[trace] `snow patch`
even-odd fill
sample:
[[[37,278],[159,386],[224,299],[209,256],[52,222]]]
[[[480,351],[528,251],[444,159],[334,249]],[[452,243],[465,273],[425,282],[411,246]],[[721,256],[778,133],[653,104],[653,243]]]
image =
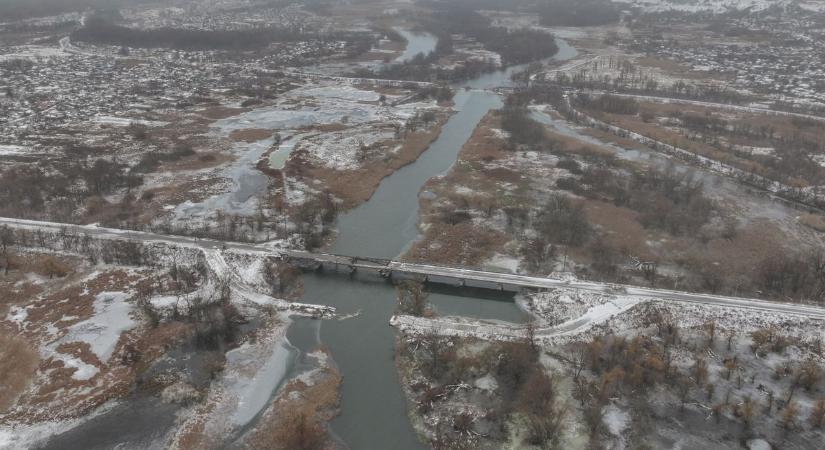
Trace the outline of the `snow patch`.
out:
[[[127,118],[103,115],[99,115],[90,120],[94,123],[122,127],[128,126],[134,123],[147,126],[148,127],[159,127],[167,125],[169,122],[152,121],[129,118]]]
[[[506,255],[496,253],[485,265],[494,269],[503,269],[511,273],[517,273],[520,262],[518,258],[513,257]]]
[[[615,436],[621,436],[622,432],[627,428],[630,418],[628,412],[620,409],[612,404],[606,407],[603,420],[609,431],[609,432]]]
[[[772,446],[768,442],[763,439],[754,439],[747,441],[748,450],[771,450]]]
[[[16,156],[25,154],[29,151],[24,147],[16,145],[0,145],[0,156]]]
[[[59,342],[84,342],[89,344],[92,352],[103,362],[108,361],[114,351],[121,334],[134,327],[136,323],[130,316],[133,306],[125,301],[131,296],[123,292],[104,292],[97,295],[94,303],[95,315],[86,321],[80,322],[70,327],[67,333]]]
[[[54,358],[62,361],[65,367],[70,368],[76,368],[75,372],[72,374],[72,378],[82,381],[88,380],[95,376],[100,370],[95,366],[84,362],[76,358],[63,354],[58,355]]]
[[[364,90],[349,86],[323,86],[325,87],[303,88],[291,92],[294,94],[308,97],[321,98],[328,98],[359,102],[371,102],[380,100],[380,94],[374,91]]]

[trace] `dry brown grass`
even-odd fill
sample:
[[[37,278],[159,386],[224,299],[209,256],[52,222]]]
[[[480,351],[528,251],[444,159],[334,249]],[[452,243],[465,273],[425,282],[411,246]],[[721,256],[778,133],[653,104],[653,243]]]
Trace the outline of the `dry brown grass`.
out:
[[[640,66],[650,67],[661,70],[662,72],[687,80],[698,80],[705,81],[730,79],[731,75],[727,75],[702,71],[694,71],[689,67],[681,64],[671,59],[655,57],[641,57],[635,62]]]
[[[485,164],[508,159],[511,155],[506,149],[506,144],[492,128],[500,128],[500,118],[494,112],[485,116],[460,151],[457,163],[444,177],[433,178],[426,183],[425,189],[435,193],[439,199],[458,209],[471,209],[486,210],[497,203],[495,194],[503,183],[519,186],[519,190],[525,190],[530,181],[520,173],[507,167],[490,167]],[[432,200],[422,198],[420,202],[423,237],[414,243],[403,258],[410,261],[426,261],[435,263],[476,267],[503,249],[510,240],[504,233],[467,222],[452,224],[446,222],[440,208],[435,206]],[[454,191],[455,185],[470,188],[472,194],[460,194]]]
[[[607,122],[628,130],[633,131],[652,139],[669,144],[696,154],[755,173],[765,175],[767,169],[757,162],[741,158],[711,145],[700,141],[689,139],[679,131],[663,127],[654,123],[645,123],[639,117],[626,115],[610,114],[593,114]]]
[[[253,129],[241,129],[232,131],[229,136],[232,141],[252,143],[270,138],[273,134],[273,130],[259,129]]]
[[[481,161],[487,162],[504,159],[509,156],[505,150],[505,143],[492,129],[501,129],[501,123],[500,116],[497,114],[488,113],[480,122],[469,139],[463,145],[459,155],[460,160],[472,162]]]
[[[615,156],[615,151],[604,147],[593,145],[582,140],[553,131],[549,127],[545,127],[545,134],[549,139],[556,143],[556,147],[554,153],[580,156],[589,158],[608,159]],[[588,128],[583,130],[583,134],[589,134],[589,132],[598,130]]]
[[[230,154],[212,151],[198,152],[194,155],[172,162],[164,162],[157,171],[164,172],[191,171],[202,170],[220,166],[233,161],[236,157]]]
[[[28,305],[28,314],[27,319],[30,325],[28,329],[34,332],[45,332],[45,328],[50,324],[59,324],[57,328],[67,328],[73,324],[90,318],[94,314],[93,300],[97,294],[109,291],[124,291],[137,277],[120,270],[115,270],[100,274],[94,278],[85,282],[66,286],[50,293]],[[69,320],[62,320],[68,317],[73,317]]]
[[[338,414],[340,398],[339,390],[342,378],[336,369],[328,366],[314,376],[314,384],[308,385],[300,380],[295,379],[289,382],[262,418],[257,427],[247,438],[244,447],[248,449],[272,450],[302,448],[300,444],[309,441],[319,446],[311,448],[338,448],[326,431],[326,423]]]
[[[798,217],[798,221],[804,225],[817,231],[821,232],[825,232],[825,216],[817,214],[804,214]]]
[[[136,376],[177,342],[191,332],[191,326],[178,323],[167,323],[154,328],[139,326],[121,335],[110,361],[100,361],[92,351],[88,343],[78,342],[63,342],[55,349],[58,354],[70,355],[74,358],[97,367],[100,372],[88,380],[77,380],[72,376],[77,369],[66,366],[60,358],[50,357],[36,365],[36,377],[39,382],[18,399],[16,410],[6,419],[30,422],[49,419],[54,420],[84,415],[108,401],[128,395]],[[90,317],[93,313],[93,297],[100,292],[121,290],[140,281],[141,275],[130,275],[120,271],[113,271],[100,275],[78,285],[65,287],[36,301],[28,306],[27,328],[23,333],[30,349],[31,343],[43,342],[54,338],[52,329],[56,328],[60,334],[66,327]],[[69,320],[61,320],[70,316],[78,316]]]
[[[400,149],[389,157],[368,162],[359,169],[343,171],[324,167],[299,167],[301,163],[298,159],[292,158],[288,161],[286,169],[289,174],[301,173],[306,180],[323,180],[328,190],[335,196],[343,200],[343,209],[350,209],[368,200],[373,194],[382,180],[400,168],[415,161],[439,135],[447,117],[440,117],[437,123],[427,131],[412,133],[405,139]]]
[[[647,243],[651,233],[638,222],[638,213],[629,209],[620,207],[600,201],[592,200],[583,200],[582,204],[589,220],[592,224],[600,228],[602,238],[606,244],[627,254],[646,260],[654,259],[654,255]]]
[[[212,195],[218,194],[224,192],[225,185],[226,181],[221,178],[212,178],[201,180],[188,180],[179,182],[179,184],[157,187],[145,190],[144,193],[148,193],[152,195],[152,200],[147,203],[144,212],[140,215],[139,223],[147,224],[159,216],[168,212],[163,210],[163,206],[171,204],[176,205],[189,200],[193,202],[199,202],[208,198]]]
[[[415,242],[403,259],[410,261],[423,261],[432,263],[463,266],[476,267],[489,258],[509,240],[507,236],[500,232],[475,226],[467,221],[454,225],[439,223],[431,224],[426,231],[423,238]]]
[[[327,132],[336,132],[345,130],[348,127],[342,123],[331,123],[327,124],[320,124],[308,126],[303,129],[317,131],[326,133]]]
[[[26,388],[32,379],[38,366],[39,356],[29,343],[19,337],[0,331],[0,381],[0,412],[6,411]]]
[[[701,258],[704,264],[713,264],[719,267],[723,274],[727,276],[748,276],[753,274],[754,268],[763,261],[784,253],[783,241],[787,242],[787,238],[782,229],[767,221],[756,221],[743,228],[731,239],[718,238],[708,242],[703,249],[694,246],[691,250],[694,255]]]

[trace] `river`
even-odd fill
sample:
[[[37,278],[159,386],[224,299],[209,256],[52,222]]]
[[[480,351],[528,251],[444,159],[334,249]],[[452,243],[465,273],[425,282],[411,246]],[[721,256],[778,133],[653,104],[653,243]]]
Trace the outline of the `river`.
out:
[[[438,40],[435,35],[425,32],[416,32],[401,28],[395,28],[395,31],[401,35],[407,42],[405,49],[402,53],[394,62],[399,63],[405,62],[411,60],[419,54],[426,56],[431,52],[435,50]]]
[[[323,321],[320,330],[320,341],[328,347],[343,377],[341,392],[341,413],[330,425],[338,438],[352,449],[417,449],[426,447],[418,439],[407,417],[407,403],[400,386],[394,361],[395,331],[387,324],[396,307],[396,290],[388,283],[365,276],[323,275],[304,275],[304,302],[335,306],[341,315],[358,314],[350,319]],[[524,67],[511,67],[506,70],[490,73],[454,86],[457,91],[453,100],[457,111],[444,126],[440,135],[416,161],[384,179],[370,200],[338,218],[336,240],[330,249],[331,253],[390,258],[398,257],[419,235],[417,227],[419,194],[424,183],[431,178],[446,173],[455,162],[461,148],[486,113],[503,105],[500,95],[484,90],[511,84],[510,75]],[[525,322],[526,316],[507,294],[469,296],[469,291],[453,292],[431,292],[429,299],[438,313],[517,322]],[[566,60],[575,56],[577,51],[561,40],[557,40],[560,50],[553,60]],[[291,327],[312,327],[312,320],[298,319]],[[311,342],[291,342],[304,352]]]
[[[305,302],[335,306],[342,315],[360,313],[348,320],[321,322],[319,340],[329,348],[343,378],[341,397],[342,412],[330,425],[339,439],[353,449],[385,448],[403,450],[424,448],[415,433],[407,416],[408,407],[399,383],[393,356],[394,352],[395,332],[387,323],[395,308],[395,289],[387,283],[368,279],[312,275],[304,276]],[[458,90],[453,100],[457,111],[444,126],[441,134],[418,160],[384,179],[372,199],[339,217],[337,239],[329,251],[339,254],[393,258],[403,253],[418,236],[418,198],[422,185],[431,178],[446,173],[455,162],[459,151],[484,115],[502,104],[499,96],[484,89],[511,85],[510,76],[523,67],[513,67],[506,70],[487,74],[453,86]],[[464,293],[463,297],[452,293],[431,293],[430,299],[438,313],[519,322],[525,321],[525,314],[507,297],[485,298]],[[739,184],[699,170],[708,188],[720,195],[747,198],[752,210],[767,214],[790,215],[794,211],[765,197],[755,196]],[[615,147],[620,157],[662,165],[665,159],[651,151],[630,151]],[[559,52],[553,59],[560,61],[576,56],[576,50],[558,38]],[[577,138],[592,139],[544,115],[540,119]],[[311,321],[300,318],[292,327],[311,327]],[[292,342],[305,351],[306,342]],[[683,164],[676,163],[683,170],[690,170]]]
[[[335,306],[341,316],[353,315],[349,319],[320,321],[296,317],[288,332],[288,340],[299,352],[289,370],[293,374],[300,372],[304,355],[319,345],[327,346],[343,378],[341,393],[341,414],[332,421],[331,428],[338,440],[352,449],[391,449],[402,450],[427,448],[418,439],[407,416],[407,403],[400,386],[394,361],[395,331],[388,323],[396,304],[395,287],[381,279],[364,275],[355,276],[306,274],[303,278],[304,286],[303,302]],[[329,250],[334,253],[393,258],[401,254],[418,236],[418,197],[424,183],[431,178],[447,172],[455,162],[460,149],[487,112],[503,105],[500,96],[486,89],[511,85],[510,76],[524,67],[516,66],[455,85],[456,93],[453,99],[456,112],[443,127],[440,135],[416,161],[384,179],[370,200],[339,217],[337,239]],[[153,395],[136,390],[127,400],[74,428],[53,437],[41,446],[50,449],[161,448],[172,430],[179,406],[164,403]],[[429,300],[437,313],[524,323],[528,316],[514,303],[512,294],[440,288],[430,293]],[[408,46],[417,52],[435,45],[427,34],[407,33]],[[575,56],[577,51],[558,38],[560,51],[551,60],[566,60]],[[240,186],[238,191],[226,195],[240,204],[244,203],[247,189]],[[271,398],[272,392],[260,392],[263,397]]]

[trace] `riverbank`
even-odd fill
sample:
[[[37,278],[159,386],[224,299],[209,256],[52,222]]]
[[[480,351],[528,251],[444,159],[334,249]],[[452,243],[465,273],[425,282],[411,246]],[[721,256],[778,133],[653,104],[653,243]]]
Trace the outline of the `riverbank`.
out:
[[[288,161],[285,169],[287,173],[298,174],[289,182],[303,184],[324,192],[328,192],[341,202],[339,211],[343,212],[351,209],[370,199],[378,187],[381,181],[399,169],[414,162],[430,145],[440,134],[443,126],[453,112],[448,110],[436,114],[434,121],[423,130],[407,133],[402,139],[383,144],[384,151],[373,152],[356,170],[343,170],[309,163],[297,154]]]

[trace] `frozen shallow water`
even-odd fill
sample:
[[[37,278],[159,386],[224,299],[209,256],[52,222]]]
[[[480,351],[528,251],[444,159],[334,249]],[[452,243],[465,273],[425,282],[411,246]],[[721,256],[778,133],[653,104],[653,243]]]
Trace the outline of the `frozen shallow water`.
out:
[[[130,295],[122,292],[104,292],[97,295],[94,303],[95,315],[89,319],[71,326],[68,333],[59,341],[64,342],[84,342],[89,344],[93,353],[104,363],[108,361],[114,351],[121,334],[134,327],[136,323],[130,316],[133,306],[125,301]]]

